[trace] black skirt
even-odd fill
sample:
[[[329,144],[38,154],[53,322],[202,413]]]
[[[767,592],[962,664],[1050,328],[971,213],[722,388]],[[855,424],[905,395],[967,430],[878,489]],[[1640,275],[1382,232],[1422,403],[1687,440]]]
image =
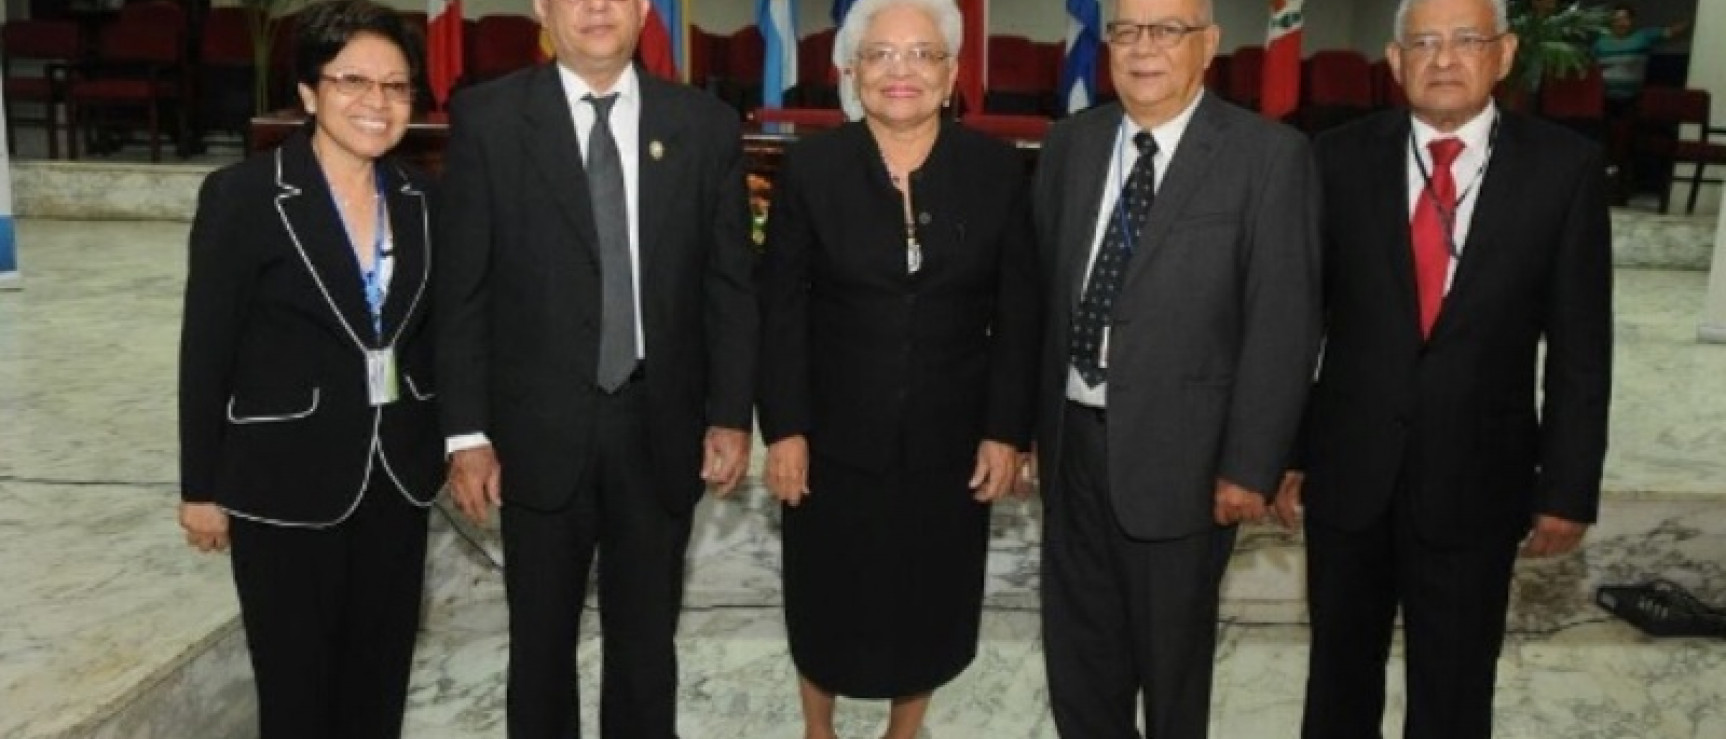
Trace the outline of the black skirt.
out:
[[[799,673],[826,691],[852,697],[878,699],[915,695],[933,690],[957,676],[975,657],[988,542],[989,506],[975,501],[967,485],[975,461],[943,469],[880,473],[835,462],[812,450],[808,495],[798,507],[783,507],[783,574],[786,622],[792,656]]]

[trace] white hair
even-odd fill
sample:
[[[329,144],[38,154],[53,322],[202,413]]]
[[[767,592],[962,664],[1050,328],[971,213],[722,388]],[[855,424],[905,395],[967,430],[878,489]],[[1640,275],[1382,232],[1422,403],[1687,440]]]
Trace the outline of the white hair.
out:
[[[1406,16],[1412,7],[1427,0],[1400,0],[1395,12],[1391,39],[1401,39],[1405,28]],[[1490,3],[1493,9],[1495,25],[1494,33],[1502,34],[1509,30],[1509,26],[1507,0],[1483,0]]]
[[[956,59],[962,47],[963,35],[963,18],[954,0],[858,0],[848,11],[842,25],[836,34],[832,60],[835,68],[843,70],[855,66],[858,48],[867,29],[878,13],[892,7],[907,6],[923,11],[934,22],[945,42],[949,54]],[[839,89],[842,107],[850,120],[860,119],[864,113],[856,88],[855,75],[851,75],[851,79],[841,79]]]
[[[1199,0],[1200,17],[1199,20],[1204,23],[1215,23],[1213,3],[1213,0]],[[1114,7],[1115,17],[1119,18],[1119,10],[1120,0],[1116,0],[1112,4]]]

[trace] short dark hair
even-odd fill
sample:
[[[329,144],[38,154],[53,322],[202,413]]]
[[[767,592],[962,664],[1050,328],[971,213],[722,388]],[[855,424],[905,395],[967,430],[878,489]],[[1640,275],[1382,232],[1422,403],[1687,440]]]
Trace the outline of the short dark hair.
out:
[[[332,60],[358,35],[371,34],[394,44],[400,49],[408,63],[411,82],[419,83],[423,66],[422,44],[418,34],[409,31],[401,16],[391,9],[370,0],[326,0],[312,5],[299,14],[295,28],[294,69],[297,82],[314,88],[321,80],[324,67]]]
[[[1630,19],[1636,19],[1637,11],[1634,5],[1626,2],[1621,2],[1611,6],[1610,13],[1625,12]]]

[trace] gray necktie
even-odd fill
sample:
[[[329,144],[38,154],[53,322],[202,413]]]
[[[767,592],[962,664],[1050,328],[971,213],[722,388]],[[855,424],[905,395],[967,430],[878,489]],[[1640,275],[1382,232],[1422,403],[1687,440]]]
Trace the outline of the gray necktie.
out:
[[[607,118],[618,97],[613,94],[602,97],[587,95],[583,99],[594,106],[596,119],[588,140],[586,172],[598,242],[602,282],[602,311],[598,366],[596,376],[598,387],[607,392],[614,392],[628,380],[636,365],[635,310],[630,252],[626,192],[620,154]]]

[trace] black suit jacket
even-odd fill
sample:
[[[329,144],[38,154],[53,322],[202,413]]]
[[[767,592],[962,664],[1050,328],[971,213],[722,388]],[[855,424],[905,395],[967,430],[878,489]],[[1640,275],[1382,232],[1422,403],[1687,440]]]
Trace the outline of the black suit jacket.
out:
[[[890,181],[879,149],[864,123],[854,123],[800,142],[787,151],[777,179],[768,225],[768,245],[759,276],[764,327],[759,395],[763,436],[769,441],[805,433],[816,453],[866,469],[972,465],[979,440],[986,438],[1028,449],[1032,425],[1039,305],[1023,160],[1012,147],[958,124],[945,123],[923,167],[913,175],[912,191],[924,264],[917,275],[907,274],[903,199]]]
[[[1381,516],[1400,485],[1423,534],[1437,541],[1461,542],[1522,534],[1536,511],[1585,523],[1595,520],[1606,439],[1611,357],[1611,274],[1610,229],[1599,148],[1562,128],[1513,113],[1504,113],[1452,285],[1428,341],[1420,337],[1410,236],[1407,173],[1410,121],[1407,112],[1388,112],[1326,134],[1316,144],[1325,191],[1325,351],[1307,422],[1305,503],[1308,516],[1332,526],[1356,529]],[[1544,377],[1537,405],[1536,376]]]
[[[442,445],[432,401],[435,391],[430,306],[429,190],[424,176],[388,159],[379,160],[394,242],[394,271],[383,312],[384,344],[396,347],[400,400],[382,407],[369,405],[364,348],[376,346],[355,255],[307,136],[301,132],[277,149],[215,172],[204,181],[191,234],[179,377],[182,499],[218,503],[233,514],[267,522],[318,526],[339,523],[356,507],[368,481],[379,474],[416,504],[428,505],[442,484]]]
[[[1146,540],[1195,535],[1213,526],[1215,482],[1219,477],[1269,496],[1273,495],[1299,425],[1316,346],[1318,294],[1317,188],[1309,146],[1299,133],[1204,94],[1168,167],[1114,307],[1108,361],[1108,482],[1117,516],[1128,535]],[[1045,483],[1059,467],[1072,319],[1082,294],[1104,187],[1119,186],[1106,181],[1123,108],[1110,103],[1055,125],[1045,143],[1034,194],[1040,257],[1048,284],[1042,376],[1040,446]],[[1045,495],[1061,495],[1057,487],[1046,486]]]
[[[504,500],[541,509],[557,509],[575,489],[588,446],[598,431],[590,421],[600,392],[595,384],[601,296],[596,236],[577,135],[555,65],[540,65],[464,91],[452,104],[438,288],[442,414],[446,434],[486,433],[501,458]],[[687,510],[699,496],[703,435],[708,426],[750,429],[758,327],[740,129],[735,113],[714,98],[638,71],[641,94],[639,196],[640,317],[645,332],[646,382],[653,459],[663,502],[673,510]]]

